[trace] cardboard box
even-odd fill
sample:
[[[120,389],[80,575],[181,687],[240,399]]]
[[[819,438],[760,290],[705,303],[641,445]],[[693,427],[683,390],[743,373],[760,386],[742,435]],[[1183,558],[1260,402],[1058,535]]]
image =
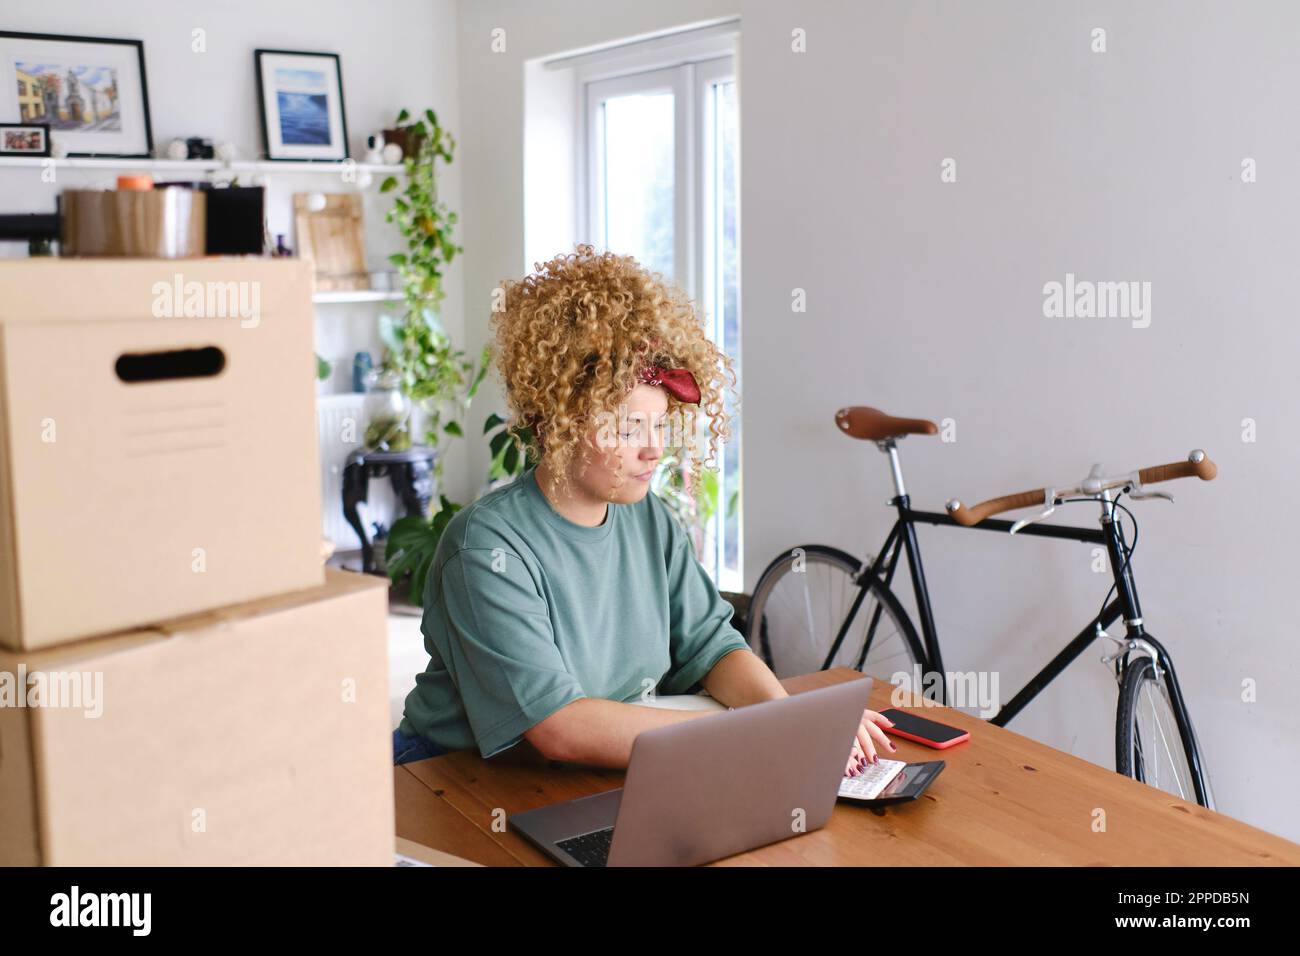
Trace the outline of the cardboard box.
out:
[[[0,263],[0,647],[33,649],[321,583],[321,510],[315,402],[311,266],[291,259],[232,258],[193,261],[28,259]]]
[[[387,663],[387,589],[382,579],[330,569],[323,586],[168,622],[155,627],[35,652],[0,652],[0,677],[12,692],[22,674],[26,706],[15,706],[13,693],[0,690],[0,865],[392,865],[394,861],[394,799]]]

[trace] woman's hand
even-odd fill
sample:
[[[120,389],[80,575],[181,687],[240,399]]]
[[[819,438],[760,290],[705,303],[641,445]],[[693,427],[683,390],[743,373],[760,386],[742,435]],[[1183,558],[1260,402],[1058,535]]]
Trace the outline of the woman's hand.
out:
[[[894,726],[893,722],[879,713],[865,709],[863,719],[857,731],[850,756],[845,771],[845,776],[855,776],[860,774],[867,765],[878,762],[876,745],[891,753],[896,752],[897,748],[881,728]]]

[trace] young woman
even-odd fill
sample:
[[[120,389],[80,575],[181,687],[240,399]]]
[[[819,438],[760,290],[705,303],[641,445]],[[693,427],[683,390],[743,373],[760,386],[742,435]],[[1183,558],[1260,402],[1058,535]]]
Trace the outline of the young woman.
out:
[[[636,704],[648,694],[684,694],[700,686],[721,703],[734,708],[787,695],[777,679],[729,622],[733,612],[696,558],[684,529],[649,487],[671,423],[680,435],[695,436],[697,410],[708,418],[710,462],[729,432],[722,401],[723,369],[735,384],[732,362],[709,341],[686,296],[640,268],[634,260],[579,245],[575,254],[556,257],[519,282],[505,282],[504,308],[495,315],[496,360],[514,420],[532,425],[541,453],[517,480],[482,497],[453,516],[438,546],[426,586],[422,627],[431,661],[406,699],[404,718],[394,734],[394,761],[400,763],[475,746],[486,758],[526,740],[549,759],[625,768],[637,733],[671,723],[710,716],[710,712],[656,709]],[[844,772],[858,774],[879,748],[895,750],[882,730],[888,719],[866,710]],[[701,462],[691,454],[690,470],[697,480]]]

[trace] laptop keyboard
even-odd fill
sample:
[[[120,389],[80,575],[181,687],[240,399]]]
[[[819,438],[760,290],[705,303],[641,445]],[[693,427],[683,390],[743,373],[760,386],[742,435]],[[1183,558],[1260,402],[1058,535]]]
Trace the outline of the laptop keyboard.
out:
[[[612,840],[614,827],[607,828],[557,842],[559,848],[577,860],[583,867],[606,867]]]

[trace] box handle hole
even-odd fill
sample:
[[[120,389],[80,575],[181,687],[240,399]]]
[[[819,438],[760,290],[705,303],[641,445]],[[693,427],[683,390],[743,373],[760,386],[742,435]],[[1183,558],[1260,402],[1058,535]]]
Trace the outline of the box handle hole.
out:
[[[220,373],[225,365],[225,354],[220,348],[213,346],[198,348],[179,349],[142,353],[125,353],[119,356],[115,364],[115,371],[120,380],[127,383],[153,382],[177,379],[211,377]]]

